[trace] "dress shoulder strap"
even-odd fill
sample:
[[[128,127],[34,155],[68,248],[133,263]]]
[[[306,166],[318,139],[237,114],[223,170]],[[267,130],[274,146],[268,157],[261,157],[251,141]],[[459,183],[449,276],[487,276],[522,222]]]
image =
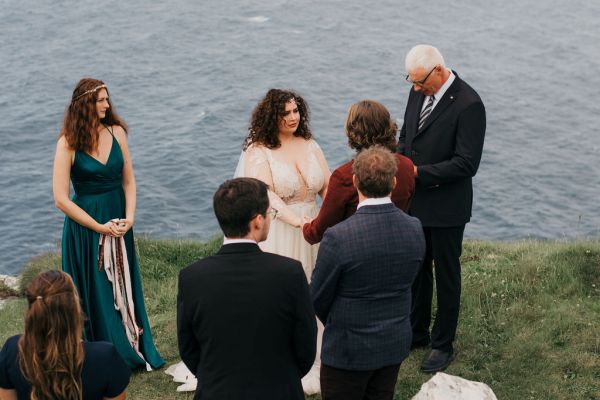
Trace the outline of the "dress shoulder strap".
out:
[[[115,138],[113,132],[113,127],[111,126],[106,126],[107,129],[113,138]]]

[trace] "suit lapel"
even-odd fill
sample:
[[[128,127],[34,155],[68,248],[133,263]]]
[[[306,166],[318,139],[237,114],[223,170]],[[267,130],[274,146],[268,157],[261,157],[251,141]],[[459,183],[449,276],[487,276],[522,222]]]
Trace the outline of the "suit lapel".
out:
[[[417,131],[417,136],[429,127],[438,117],[442,115],[445,110],[455,101],[459,91],[460,91],[460,78],[455,74],[455,80],[445,93],[441,100],[440,100],[426,120],[421,129]]]
[[[420,92],[415,92],[412,88],[411,90],[407,106],[407,112],[405,113],[406,119],[405,123],[406,127],[406,141],[405,154],[407,157],[411,157],[412,142],[417,135],[418,123],[419,118],[421,109],[424,101],[425,96]]]

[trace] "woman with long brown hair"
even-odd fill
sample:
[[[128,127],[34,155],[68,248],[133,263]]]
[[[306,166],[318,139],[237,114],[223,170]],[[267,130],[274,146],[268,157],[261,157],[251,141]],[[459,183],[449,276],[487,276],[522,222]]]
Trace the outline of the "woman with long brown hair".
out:
[[[76,86],[66,111],[55,155],[53,177],[53,192],[56,206],[66,214],[62,238],[62,269],[72,277],[78,290],[83,310],[87,318],[84,328],[85,338],[90,341],[109,341],[115,345],[120,355],[131,368],[145,366],[148,370],[165,364],[154,346],[144,304],[144,299],[132,229],[136,205],[136,186],[130,154],[127,142],[127,126],[114,110],[107,87],[102,81],[84,77]],[[76,194],[70,199],[70,180]]]
[[[68,400],[124,399],[131,372],[117,352],[112,344],[104,342],[82,342],[83,318],[77,293],[70,276],[60,271],[52,270],[41,273],[35,277],[26,290],[26,295],[29,306],[25,316],[25,327],[23,335],[14,336],[8,339],[0,353],[0,400],[22,399],[43,400],[57,399]]]

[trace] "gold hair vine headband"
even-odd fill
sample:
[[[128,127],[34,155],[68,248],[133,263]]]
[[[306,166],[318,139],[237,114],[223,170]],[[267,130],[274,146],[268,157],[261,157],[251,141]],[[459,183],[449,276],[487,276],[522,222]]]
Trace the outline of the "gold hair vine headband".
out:
[[[79,99],[88,94],[94,93],[95,92],[100,89],[105,88],[106,88],[106,84],[102,84],[90,90],[88,90],[74,98],[73,101],[75,101]]]

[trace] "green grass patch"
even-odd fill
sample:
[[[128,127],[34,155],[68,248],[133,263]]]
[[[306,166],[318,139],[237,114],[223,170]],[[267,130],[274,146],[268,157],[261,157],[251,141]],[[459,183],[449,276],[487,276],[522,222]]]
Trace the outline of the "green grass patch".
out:
[[[1,281],[0,282],[0,299],[3,299],[11,297],[18,296],[19,292],[16,290],[8,286]]]
[[[24,294],[27,287],[36,275],[43,271],[54,269],[61,269],[61,260],[59,255],[54,253],[48,253],[33,258],[27,263],[22,272],[19,287],[21,293]]]
[[[546,242],[540,241],[494,242],[466,241],[462,258],[462,306],[455,346],[456,358],[446,372],[490,385],[499,399],[600,399],[600,254],[600,242]],[[147,309],[157,346],[168,365],[178,361],[175,313],[178,271],[194,261],[215,252],[220,247],[221,237],[216,237],[205,244],[195,241],[157,240],[139,236],[137,241]],[[194,394],[175,393],[176,386],[162,370],[150,373],[136,372],[128,389],[130,399],[192,399]],[[417,349],[401,366],[394,399],[410,399],[431,376],[419,372],[419,365],[427,351]],[[7,303],[0,313],[0,343],[11,335],[21,332],[25,301],[21,299]],[[49,254],[32,260],[23,273],[22,288],[41,270],[61,267],[58,255]]]

